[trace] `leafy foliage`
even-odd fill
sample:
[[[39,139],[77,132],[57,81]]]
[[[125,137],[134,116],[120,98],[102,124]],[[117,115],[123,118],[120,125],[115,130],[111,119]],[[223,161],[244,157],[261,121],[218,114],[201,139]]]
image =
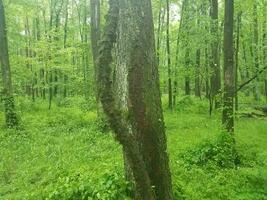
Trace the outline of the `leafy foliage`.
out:
[[[234,168],[238,166],[241,162],[240,157],[235,147],[234,142],[233,136],[230,135],[225,133],[225,134],[220,135],[218,139],[213,143],[214,142],[207,141],[194,148],[189,150],[183,154],[181,156],[185,162],[187,167],[189,168],[195,165],[200,166],[205,166],[211,164],[212,166],[216,166],[220,168]]]
[[[123,177],[116,173],[111,174],[107,172],[102,178],[99,184],[93,184],[90,179],[86,179],[82,177],[78,174],[79,175],[69,177],[59,178],[58,182],[55,185],[55,189],[44,199],[51,200],[57,200],[61,199],[68,200],[124,200],[131,199],[127,195],[131,190],[131,186],[124,181]]]

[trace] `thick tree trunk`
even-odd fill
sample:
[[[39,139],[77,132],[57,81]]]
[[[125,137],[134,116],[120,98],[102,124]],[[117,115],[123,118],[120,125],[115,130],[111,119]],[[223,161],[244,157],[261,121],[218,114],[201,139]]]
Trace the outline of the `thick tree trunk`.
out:
[[[115,133],[116,138],[121,144],[129,161],[130,166],[133,172],[134,179],[136,184],[136,193],[138,194],[137,199],[151,200],[155,199],[152,191],[151,184],[140,149],[135,137],[131,134],[129,134],[129,127],[127,123],[125,123],[122,110],[116,108],[115,103],[116,102],[113,91],[111,76],[112,71],[111,67],[112,59],[112,50],[114,45],[116,41],[116,33],[119,14],[118,0],[110,0],[110,5],[103,37],[100,44],[99,58],[97,64],[98,68],[97,72],[97,76],[98,90],[103,109],[107,116],[111,126]]]
[[[131,27],[128,25],[132,22],[128,15],[128,6],[125,2],[120,2],[120,9],[118,21],[117,36],[117,42],[115,50],[115,65],[113,73],[114,97],[116,102],[116,106],[125,112],[129,112],[129,101],[128,82],[127,77],[128,79],[129,55],[129,42],[128,40],[132,33]],[[127,181],[133,181],[133,176],[131,168],[125,150],[124,151],[124,161],[125,177]],[[133,129],[129,123],[128,126],[128,134],[133,134]],[[128,120],[124,118],[125,122]]]
[[[133,13],[134,27],[138,27],[134,32],[133,38],[131,39],[130,64],[128,80],[129,82],[129,94],[131,106],[130,109],[133,118],[132,125],[136,130],[138,138],[141,138],[141,151],[145,161],[148,173],[156,194],[156,199],[164,200],[168,200],[172,199],[172,190],[170,172],[168,161],[165,131],[164,126],[163,114],[161,106],[161,98],[159,86],[159,80],[158,67],[156,62],[156,58],[154,32],[151,0],[131,0],[131,6],[134,11]]]
[[[4,9],[3,2],[4,1],[0,0],[0,60],[2,73],[3,93],[3,99],[4,103],[5,113],[6,126],[11,128],[17,126],[18,124],[18,119],[15,110],[15,105],[13,95],[12,86],[11,75],[9,59],[8,46],[7,36],[6,29],[5,14]]]
[[[168,162],[168,157],[166,151],[166,141],[160,96],[158,72],[156,54],[154,43],[155,42],[151,3],[150,0],[133,0],[129,1],[123,0],[119,0],[119,9],[117,10],[117,4],[116,0],[110,0],[110,9],[104,34],[104,37],[101,43],[98,64],[99,69],[98,76],[100,98],[105,112],[118,141],[122,144],[125,155],[133,173],[133,177],[136,185],[136,199],[145,200],[152,200],[154,199],[167,200],[172,200],[172,192],[170,172]],[[127,76],[120,76],[118,70],[115,71],[115,84],[122,83],[121,89],[127,91],[123,94],[129,94],[126,109],[116,106],[117,102],[113,86],[111,83],[111,70],[110,66],[112,57],[111,51],[116,39],[118,38],[117,49],[117,55],[121,56],[126,55],[125,59],[118,59],[116,66],[119,60],[124,62],[118,64],[125,67]],[[122,40],[126,33],[128,37],[128,43],[125,45]],[[116,79],[123,78],[122,82]],[[118,37],[116,35],[116,30],[118,30]],[[117,22],[120,23],[117,29]],[[125,117],[125,112],[128,113]]]
[[[234,131],[234,115],[233,109],[234,87],[234,62],[233,34],[233,28],[234,22],[233,18],[234,14],[234,0],[225,0],[225,15],[224,36],[224,85],[223,106],[222,123],[224,127],[229,133],[233,133]]]

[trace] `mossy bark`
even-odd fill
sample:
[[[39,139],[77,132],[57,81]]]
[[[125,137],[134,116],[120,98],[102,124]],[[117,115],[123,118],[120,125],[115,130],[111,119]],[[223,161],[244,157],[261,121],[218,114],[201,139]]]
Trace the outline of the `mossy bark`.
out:
[[[8,50],[8,45],[6,29],[5,16],[4,8],[2,0],[0,0],[0,61],[2,73],[3,93],[3,98],[5,110],[6,125],[11,128],[17,126],[18,124],[18,119],[15,110],[15,106],[12,89],[11,75]]]
[[[98,68],[97,73],[98,83],[98,90],[103,109],[107,116],[112,129],[114,130],[116,138],[120,143],[122,145],[130,165],[133,172],[134,179],[136,184],[136,199],[153,200],[154,196],[151,186],[150,180],[147,172],[145,167],[145,163],[143,159],[140,151],[138,142],[133,134],[129,134],[129,129],[128,125],[124,120],[124,115],[122,111],[116,107],[115,97],[113,91],[112,81],[111,79],[112,73],[112,69],[111,65],[112,61],[112,50],[114,45],[116,41],[116,35],[119,9],[117,0],[110,0],[110,5],[103,37],[100,43],[99,55],[97,64]]]
[[[150,0],[140,1],[142,0],[110,0],[110,10],[108,15],[105,29],[102,41],[101,39],[98,63],[98,89],[103,107],[104,111],[107,115],[111,126],[115,133],[116,139],[122,144],[125,156],[132,171],[134,180],[136,185],[136,194],[135,199],[152,199],[169,200],[173,199],[172,192],[170,170],[169,168],[163,117],[161,105],[158,70],[154,42],[155,42],[154,33],[151,4]],[[116,58],[115,67],[111,67],[112,61],[112,49],[117,49],[114,54]]]

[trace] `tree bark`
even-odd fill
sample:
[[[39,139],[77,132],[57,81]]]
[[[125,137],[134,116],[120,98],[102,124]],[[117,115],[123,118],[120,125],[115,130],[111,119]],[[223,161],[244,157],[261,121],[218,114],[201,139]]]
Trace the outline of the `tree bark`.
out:
[[[199,43],[197,46],[196,55],[195,72],[195,96],[201,98],[201,94],[200,77],[201,60],[201,51]],[[203,9],[203,5],[202,5],[197,8],[198,9],[197,14],[197,28],[200,29],[200,22]]]
[[[253,26],[253,42],[252,46],[253,54],[254,70],[253,71],[254,73],[258,71],[259,69],[259,50],[258,46],[259,44],[259,40],[258,19],[258,14],[257,10],[258,10],[257,6],[257,2],[255,1],[254,0],[253,9],[253,15],[254,19]],[[259,96],[259,91],[258,84],[259,80],[257,77],[257,81],[255,81],[253,88],[254,99],[258,101],[260,97]]]
[[[238,83],[238,79],[239,63],[239,53],[240,39],[240,35],[241,21],[242,13],[240,13],[242,12],[238,13],[237,20],[237,24],[236,37],[236,41],[235,58],[235,90],[237,90]],[[235,93],[235,111],[238,111],[238,93]]]
[[[140,152],[139,145],[133,135],[129,134],[128,125],[124,120],[123,113],[121,110],[116,108],[115,103],[115,99],[112,86],[111,74],[112,72],[111,66],[112,60],[112,50],[114,45],[116,41],[116,33],[119,14],[118,0],[110,0],[109,2],[110,6],[104,31],[103,39],[101,40],[99,52],[99,57],[97,61],[97,65],[99,69],[97,71],[98,92],[100,97],[100,100],[103,106],[103,109],[107,116],[112,129],[114,130],[116,138],[121,144],[129,161],[132,170],[136,185],[136,193],[138,194],[137,199],[151,200],[155,199],[152,191],[151,184],[148,174],[146,170],[145,163]]]
[[[94,81],[96,84],[97,76],[96,78],[97,72],[97,68],[96,63],[98,55],[98,51],[99,49],[98,44],[100,37],[100,0],[90,0],[90,8],[91,26],[91,42],[93,59],[94,67],[94,75],[95,73]],[[96,99],[97,103],[99,102],[99,98],[97,92],[96,93]]]
[[[114,130],[117,140],[121,143],[130,166],[133,172],[133,176],[136,186],[136,199],[145,199],[172,200],[172,190],[170,172],[166,150],[166,140],[160,96],[158,71],[155,47],[155,42],[151,3],[150,0],[119,0],[119,9],[116,8],[117,4],[116,0],[110,0],[110,9],[104,33],[104,37],[101,42],[98,64],[98,83],[100,83],[98,88],[104,111],[107,115],[112,129]],[[124,34],[129,33],[126,51],[126,67],[128,76],[126,80],[128,87],[126,88],[129,94],[127,110],[123,110],[116,105],[116,98],[111,78],[112,71],[110,66],[112,58],[111,52],[117,37],[117,33],[119,41]],[[124,48],[118,48],[118,53],[122,56],[125,50]],[[119,28],[116,26],[118,21],[124,25],[119,24]],[[121,14],[127,12],[127,15]],[[120,41],[116,42],[120,45]]]
[[[168,75],[168,102],[169,102],[168,106],[172,111],[173,103],[173,99],[172,92],[173,94],[172,87],[172,73],[171,66],[170,43],[170,36],[169,32],[170,26],[170,9],[169,0],[166,0],[167,5],[167,15],[166,34],[167,56]]]
[[[185,95],[190,95],[191,90],[190,85],[190,78],[188,74],[186,74],[185,79]],[[190,66],[189,67],[190,63],[190,53],[188,48],[186,49],[185,58],[185,63],[186,73],[188,73]]]
[[[200,64],[201,54],[201,50],[199,49],[197,49],[196,54],[196,62],[195,77],[195,95],[196,97],[200,97],[201,99],[201,94],[200,79],[200,66],[201,68]]]
[[[267,10],[267,2],[265,2],[263,6],[264,6],[263,13],[264,17],[263,26],[263,44],[264,48],[263,53],[263,63],[265,63],[265,67],[267,67],[267,18],[266,14]],[[265,92],[266,104],[267,102],[267,79],[265,75],[264,86],[265,84]]]
[[[175,107],[176,103],[176,98],[178,94],[178,82],[177,78],[178,74],[179,56],[180,52],[179,53],[180,48],[180,44],[181,34],[182,30],[183,22],[184,15],[186,2],[184,2],[188,0],[183,0],[182,4],[181,15],[180,21],[179,24],[179,29],[177,34],[176,49],[176,53],[175,60],[176,60],[174,72],[174,82],[173,99],[173,104]]]
[[[225,0],[225,15],[224,36],[224,85],[223,102],[223,106],[222,123],[224,127],[227,132],[232,133],[234,132],[234,114],[233,109],[234,87],[234,57],[233,36],[234,18],[233,20],[234,12],[234,0]]]
[[[15,110],[15,105],[12,88],[11,74],[9,58],[8,47],[8,42],[6,29],[6,25],[4,7],[3,2],[4,1],[0,0],[0,60],[2,73],[3,91],[3,99],[4,103],[5,113],[6,126],[11,128],[17,126],[18,124],[18,119]]]
[[[212,57],[211,62],[211,66],[212,72],[210,84],[211,88],[210,87],[211,91],[210,97],[215,104],[216,109],[220,107],[221,99],[219,96],[221,94],[220,89],[221,91],[221,76],[220,65],[219,46],[219,40],[218,13],[218,0],[212,0],[211,3],[211,20],[212,18],[211,27],[211,33],[213,37],[212,40],[211,48],[212,52],[211,53]]]

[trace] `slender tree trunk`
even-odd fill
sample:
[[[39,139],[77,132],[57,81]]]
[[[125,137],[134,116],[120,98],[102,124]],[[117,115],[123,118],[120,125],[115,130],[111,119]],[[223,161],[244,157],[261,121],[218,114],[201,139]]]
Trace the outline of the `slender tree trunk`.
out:
[[[225,15],[224,36],[224,87],[223,102],[223,106],[222,123],[224,127],[229,133],[233,133],[234,131],[234,114],[233,110],[234,86],[234,53],[233,40],[233,36],[234,18],[233,20],[234,12],[234,0],[225,0]]]
[[[190,84],[190,75],[189,75],[191,64],[190,54],[190,50],[189,45],[190,45],[189,41],[190,31],[190,25],[192,22],[190,16],[192,12],[190,5],[191,5],[189,0],[184,0],[183,4],[184,3],[185,4],[184,11],[185,14],[184,19],[184,27],[185,41],[185,53],[184,57],[185,71],[185,95],[190,95],[191,91]]]
[[[199,46],[200,46],[199,43],[196,51],[196,55],[195,72],[195,96],[201,98],[201,92],[200,79],[201,57],[201,50]],[[200,10],[198,11],[197,12],[197,28],[200,28],[200,23],[203,6],[202,4],[198,9]]]
[[[264,16],[263,27],[263,44],[264,48],[263,53],[263,62],[266,67],[267,65],[267,18],[266,14],[267,10],[267,2],[265,1],[264,5],[263,3],[264,8],[263,10],[263,14],[265,17]],[[265,75],[264,86],[265,84],[265,90],[266,104],[267,102],[267,79]]]
[[[176,60],[174,72],[174,82],[173,99],[173,104],[175,107],[176,103],[176,98],[178,94],[178,76],[177,78],[178,74],[179,57],[180,51],[179,53],[180,45],[180,40],[182,29],[184,15],[185,7],[185,1],[187,0],[183,0],[182,5],[181,16],[179,24],[179,28],[177,36],[176,49]]]
[[[244,40],[243,38],[242,44],[243,54],[243,58],[245,65],[245,76],[244,74],[245,79],[249,80],[248,79],[250,78],[249,67],[247,61],[246,45]],[[247,89],[245,93],[247,95],[245,96],[249,96],[250,95],[250,91],[248,90]]]
[[[53,95],[56,97],[58,93],[58,71],[56,68],[54,71],[54,81],[53,79],[54,83],[54,88]]]
[[[40,76],[42,87],[42,96],[45,101],[46,97],[46,87],[45,89],[46,85],[46,78],[44,77],[46,77],[44,68],[41,68],[40,71]]]
[[[191,90],[190,85],[190,78],[188,74],[186,74],[185,79],[185,95],[190,95]],[[186,73],[190,72],[189,71],[190,65],[189,67],[190,63],[190,56],[189,49],[186,49],[185,57]]]
[[[210,92],[209,77],[209,66],[208,68],[209,64],[209,59],[208,50],[209,49],[205,48],[205,76],[206,74],[205,81],[205,97],[208,99],[210,99]]]
[[[235,91],[237,90],[238,84],[238,79],[239,63],[239,54],[240,38],[240,33],[241,23],[241,19],[242,13],[240,13],[242,12],[238,13],[237,20],[237,24],[236,37],[236,41],[235,58]],[[235,95],[235,111],[238,111],[238,91]]]
[[[161,39],[160,35],[161,37],[161,33],[162,17],[162,0],[160,0],[159,3],[159,7],[158,20],[157,35],[157,40],[156,51],[158,66],[160,63],[160,51]]]
[[[259,32],[258,18],[258,14],[257,10],[258,10],[257,6],[257,2],[255,0],[253,7],[254,22],[253,23],[253,42],[252,46],[253,54],[254,64],[254,68],[253,72],[256,73],[259,69],[259,51],[258,47],[259,43]],[[255,100],[259,101],[259,91],[258,84],[259,80],[258,77],[254,84],[253,91],[254,96]]]
[[[25,35],[26,36],[25,39],[25,55],[27,59],[26,60],[26,64],[27,70],[31,71],[31,66],[29,61],[30,57],[30,32],[28,16],[26,16],[25,21],[24,27]],[[30,97],[32,93],[31,86],[32,85],[30,79],[26,79],[25,81],[26,85],[26,94]]]
[[[93,58],[95,78],[94,81],[96,85],[96,80],[97,68],[96,63],[98,55],[98,42],[100,38],[100,1],[98,0],[90,0],[90,5],[91,29],[91,41]],[[96,98],[97,102],[99,102],[99,98],[97,94],[96,93]]]
[[[172,84],[172,76],[171,63],[170,46],[170,36],[169,32],[170,24],[170,9],[169,0],[166,0],[167,4],[167,15],[166,34],[167,56],[168,74],[168,97],[169,103],[168,105],[169,109],[172,109],[173,105]]]
[[[68,26],[69,14],[68,9],[69,1],[67,0],[66,4],[65,5],[65,16],[64,29],[64,33],[63,46],[65,50],[67,47],[68,30]],[[64,81],[63,86],[64,84],[63,89],[63,97],[66,98],[67,96],[67,89],[68,77],[67,72],[64,72],[63,75],[63,83]]]
[[[196,56],[196,63],[195,78],[195,95],[196,97],[200,97],[201,99],[201,95],[200,80],[200,66],[201,50],[199,49],[197,49]]]
[[[212,54],[211,52],[212,57],[211,62],[211,66],[212,72],[211,79],[210,84],[211,82],[211,94],[212,102],[215,102],[215,107],[216,109],[220,107],[221,99],[219,96],[221,92],[220,93],[221,87],[221,78],[220,63],[219,48],[219,44],[218,15],[218,0],[212,0],[211,3],[211,20],[212,18],[211,27],[211,33],[213,37],[212,43],[211,46]]]
[[[48,80],[49,78],[49,97],[48,102],[49,100],[48,104],[49,102],[49,111],[51,109],[53,96],[53,86],[52,88],[53,82],[53,73],[51,69],[47,75],[49,76]]]
[[[12,86],[11,75],[10,64],[9,60],[8,45],[7,34],[6,29],[5,14],[4,9],[3,2],[4,1],[0,0],[0,57],[1,69],[3,88],[3,99],[4,103],[5,113],[6,126],[11,128],[17,126],[18,124],[18,119],[15,110],[15,104],[13,96]]]

